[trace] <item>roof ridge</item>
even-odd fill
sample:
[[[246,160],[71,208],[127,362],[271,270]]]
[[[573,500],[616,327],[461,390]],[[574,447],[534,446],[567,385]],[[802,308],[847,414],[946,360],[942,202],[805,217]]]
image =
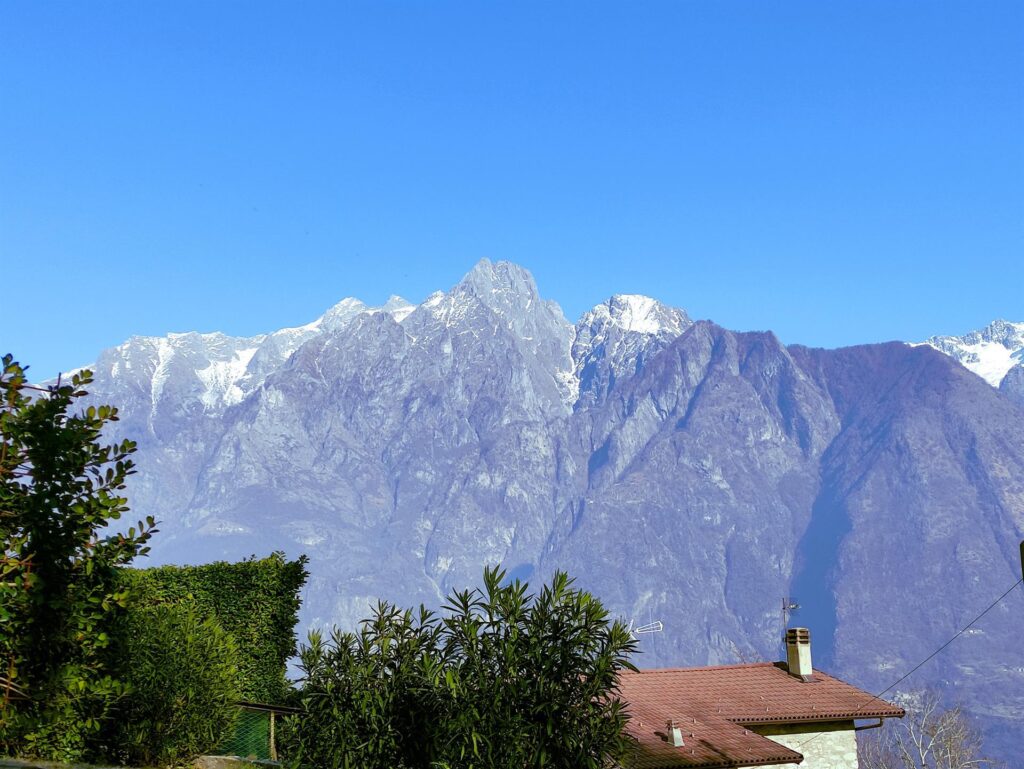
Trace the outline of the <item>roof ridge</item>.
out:
[[[752,663],[738,663],[725,665],[705,666],[679,667],[653,668],[638,669],[637,671],[622,671],[621,675],[648,674],[670,673],[685,672],[698,672],[735,669],[771,667],[775,667],[780,663],[774,662],[754,662]]]

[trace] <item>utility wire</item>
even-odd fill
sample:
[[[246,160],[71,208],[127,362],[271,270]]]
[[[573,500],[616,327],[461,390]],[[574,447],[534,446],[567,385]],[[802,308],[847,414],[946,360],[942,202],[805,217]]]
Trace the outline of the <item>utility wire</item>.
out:
[[[1024,577],[1016,582],[978,615],[949,639],[914,667],[882,691],[874,695],[857,709],[855,713],[859,712],[907,679],[929,661],[939,654],[981,619],[1004,599],[1016,588],[1024,582]],[[797,748],[807,745],[823,733],[819,732],[804,742],[799,744]]]
[[[962,629],[960,630],[951,638],[903,676],[884,690],[875,696],[857,710],[860,710],[875,699],[877,699],[901,683],[947,647],[961,635],[969,629],[1005,598],[1011,592],[1024,581],[1024,578],[1019,580]]]

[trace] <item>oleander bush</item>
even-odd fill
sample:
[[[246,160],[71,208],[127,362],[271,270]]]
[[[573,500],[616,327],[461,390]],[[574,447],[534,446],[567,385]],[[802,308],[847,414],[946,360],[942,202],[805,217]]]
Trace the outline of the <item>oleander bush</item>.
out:
[[[289,761],[306,769],[525,769],[539,766],[555,769],[602,769],[625,758],[634,744],[624,731],[628,716],[616,692],[619,671],[634,668],[628,658],[636,649],[635,641],[622,622],[612,622],[600,602],[560,572],[535,595],[520,581],[505,583],[505,572],[490,568],[484,572],[484,589],[453,593],[440,616],[421,608],[417,614],[382,603],[357,633],[333,632],[328,640],[314,632],[300,654],[304,714],[290,718],[287,726]]]

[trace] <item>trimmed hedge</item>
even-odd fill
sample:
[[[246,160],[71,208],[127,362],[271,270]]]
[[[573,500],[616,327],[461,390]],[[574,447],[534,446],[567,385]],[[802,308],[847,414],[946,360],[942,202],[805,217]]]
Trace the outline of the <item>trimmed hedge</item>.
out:
[[[294,561],[286,561],[283,553],[275,552],[269,557],[257,560],[253,558],[237,563],[219,562],[195,566],[165,566],[146,569],[126,569],[122,575],[136,605],[151,605],[187,602],[193,606],[201,618],[213,617],[234,639],[238,649],[239,688],[242,699],[272,704],[284,702],[290,688],[285,676],[287,660],[296,654],[295,628],[300,601],[299,592],[308,578],[305,555]]]

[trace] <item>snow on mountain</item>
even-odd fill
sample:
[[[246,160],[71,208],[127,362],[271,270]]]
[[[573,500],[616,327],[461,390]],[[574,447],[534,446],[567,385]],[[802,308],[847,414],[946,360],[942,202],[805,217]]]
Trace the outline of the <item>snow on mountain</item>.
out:
[[[164,337],[133,337],[124,343],[103,353],[94,365],[90,366],[98,377],[107,377],[131,383],[135,393],[148,402],[152,416],[163,401],[169,399],[180,407],[182,397],[194,401],[204,410],[219,412],[243,399],[248,390],[241,384],[251,361],[267,337],[259,336],[248,338],[233,337],[219,333],[190,333],[170,333]]]
[[[350,297],[344,299],[326,311],[314,324],[317,331],[336,330],[344,327],[353,318],[370,309],[360,300]]]
[[[234,337],[222,333],[172,332],[162,337],[135,336],[120,345],[103,352],[97,362],[72,370],[91,369],[99,377],[132,382],[135,390],[146,395],[155,411],[163,397],[166,383],[173,378],[175,382],[174,396],[186,395],[201,404],[208,413],[217,414],[239,403],[261,384],[267,375],[282,365],[295,350],[314,337],[343,329],[359,315],[384,313],[401,322],[416,306],[397,296],[392,296],[382,307],[371,307],[354,298],[343,299],[315,320],[307,324],[251,337]],[[189,382],[186,394],[181,389],[182,378]]]
[[[205,389],[200,399],[208,408],[215,408],[220,405],[229,406],[241,402],[245,393],[238,383],[246,373],[249,363],[259,348],[255,346],[235,351],[230,360],[211,361],[207,367],[196,372]]]
[[[664,305],[648,297],[636,295],[615,295],[583,315],[576,325],[572,351],[575,378],[579,389],[577,407],[601,401],[614,387],[617,382],[636,373],[646,361],[683,333],[692,323],[684,311]]]
[[[1011,369],[1024,363],[1024,323],[996,320],[983,329],[960,336],[934,336],[922,343],[933,347],[949,355],[993,386],[998,388]]]
[[[620,326],[626,331],[644,334],[658,334],[665,332],[678,336],[689,323],[685,314],[681,311],[666,307],[655,300],[641,295],[615,295],[606,303],[595,308],[595,313],[603,313],[606,309],[610,321]]]
[[[398,295],[392,295],[379,311],[389,314],[398,322],[401,323],[410,314],[415,310],[416,306]]]

